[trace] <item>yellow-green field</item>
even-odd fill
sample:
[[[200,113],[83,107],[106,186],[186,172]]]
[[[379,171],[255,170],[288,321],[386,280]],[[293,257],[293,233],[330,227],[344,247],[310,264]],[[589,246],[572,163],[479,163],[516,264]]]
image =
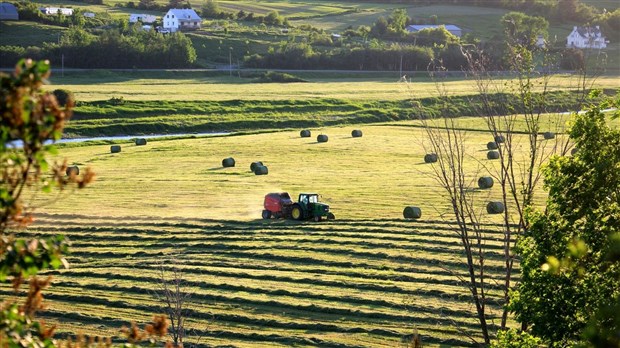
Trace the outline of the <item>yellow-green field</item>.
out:
[[[298,131],[294,131],[235,136],[159,141],[150,141],[147,146],[135,146],[132,142],[121,143],[122,153],[110,154],[110,145],[81,146],[61,149],[61,154],[80,167],[90,166],[98,173],[98,179],[92,188],[61,200],[45,208],[46,212],[67,213],[77,206],[80,214],[103,216],[145,216],[252,220],[260,217],[262,198],[267,192],[288,191],[295,194],[302,192],[318,192],[332,206],[337,217],[345,219],[390,219],[399,218],[404,207],[411,204],[423,207],[425,218],[438,219],[446,210],[446,204],[432,175],[430,166],[422,161],[425,154],[425,134],[422,129],[409,127],[412,123],[366,126],[360,128],[365,135],[361,138],[351,138],[352,127],[314,129],[312,138],[301,138]],[[486,160],[486,143],[491,140],[486,132],[471,131],[467,140],[470,172],[473,186],[481,173],[495,173],[496,162]],[[252,161],[262,161],[269,169],[269,176],[256,176],[249,170]],[[235,168],[222,168],[221,161],[231,155],[236,161]],[[499,197],[499,190],[478,192],[481,197]],[[321,133],[329,135],[328,143],[316,143],[316,136]],[[525,149],[525,139],[520,139],[519,147]]]
[[[364,137],[351,138],[352,127],[312,129],[312,138],[301,138],[298,131],[219,137],[150,141],[144,147],[122,142],[122,153],[111,154],[109,145],[61,147],[60,156],[81,167],[91,166],[98,174],[97,181],[90,187],[43,206],[28,234],[66,234],[72,241],[71,269],[55,273],[54,284],[47,292],[48,308],[41,316],[58,325],[61,335],[81,332],[90,335],[118,335],[118,328],[129,321],[147,322],[153,314],[163,312],[163,304],[154,299],[159,265],[177,258],[192,296],[187,326],[199,331],[188,340],[201,336],[203,346],[254,347],[397,347],[402,338],[418,330],[427,346],[460,346],[472,344],[465,334],[480,339],[475,312],[465,288],[455,277],[465,272],[459,243],[442,192],[431,174],[431,166],[423,161],[425,150],[424,131],[409,124],[396,124],[360,126]],[[260,219],[263,195],[273,191],[318,192],[336,215],[336,220],[318,223]],[[486,159],[487,133],[471,131],[466,139],[468,170],[481,212],[489,199],[499,199],[499,189],[477,190],[476,179],[484,173],[493,173],[497,163]],[[500,218],[487,216],[485,234],[489,251],[486,262],[490,279],[498,279],[501,267],[501,235],[494,225]],[[424,215],[418,222],[401,218],[405,205],[421,206]],[[250,162],[261,160],[270,169],[267,176],[256,176],[249,171]],[[488,310],[498,316],[499,289],[490,290]],[[236,160],[235,168],[222,168],[221,160],[231,155]],[[314,141],[319,132],[330,136],[327,144]],[[45,200],[39,195],[35,201],[42,205]]]
[[[71,74],[63,77],[56,71],[51,79],[52,85],[48,86],[49,90],[60,88],[72,91],[75,95],[77,100],[86,101],[107,100],[113,97],[121,97],[128,100],[275,100],[324,98],[345,99],[388,100],[437,96],[437,83],[427,78],[413,77],[408,84],[399,80],[398,76],[375,78],[370,75],[361,74],[356,77],[340,77],[333,73],[312,73],[299,75],[310,81],[306,83],[251,83],[251,79],[243,79],[235,77],[213,77],[204,72],[192,72],[188,73],[170,72],[159,78],[150,78],[144,73],[110,73],[103,77],[90,78],[88,73]],[[445,86],[452,96],[478,93],[474,79],[446,79]],[[570,75],[556,75],[551,78],[548,86],[550,90],[578,90],[577,77]],[[599,88],[618,88],[620,84],[620,76],[606,76],[595,78],[595,85]],[[497,78],[494,83],[504,92],[510,84],[510,79]],[[535,85],[542,80],[534,80]]]

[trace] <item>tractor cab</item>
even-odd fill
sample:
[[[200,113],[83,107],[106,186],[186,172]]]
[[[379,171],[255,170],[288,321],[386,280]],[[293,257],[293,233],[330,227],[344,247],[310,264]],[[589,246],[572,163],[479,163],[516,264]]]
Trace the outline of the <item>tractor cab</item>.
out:
[[[319,195],[314,193],[301,193],[298,198],[298,202],[292,206],[291,213],[291,217],[296,220],[313,219],[321,222],[322,218],[333,219],[334,215],[330,212],[328,204],[322,203],[319,202]]]

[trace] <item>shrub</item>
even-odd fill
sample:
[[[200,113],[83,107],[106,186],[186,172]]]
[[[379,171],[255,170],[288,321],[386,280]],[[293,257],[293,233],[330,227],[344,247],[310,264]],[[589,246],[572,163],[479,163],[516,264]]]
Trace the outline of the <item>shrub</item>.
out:
[[[73,93],[67,90],[63,89],[57,89],[52,92],[53,94],[56,98],[60,106],[64,107],[67,103],[70,100],[74,100]]]
[[[256,79],[255,82],[264,83],[281,83],[302,82],[308,82],[300,78],[291,74],[269,71]]]

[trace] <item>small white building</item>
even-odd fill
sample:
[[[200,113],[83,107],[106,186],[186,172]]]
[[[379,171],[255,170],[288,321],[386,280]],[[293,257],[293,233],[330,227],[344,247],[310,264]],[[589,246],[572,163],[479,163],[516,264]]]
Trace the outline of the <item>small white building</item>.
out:
[[[408,32],[415,33],[425,29],[434,29],[442,27],[445,27],[446,30],[452,34],[460,38],[462,36],[463,30],[459,27],[455,25],[448,24],[446,25],[410,25],[405,28]]]
[[[139,21],[145,24],[150,24],[155,22],[157,18],[153,15],[143,14],[130,14],[129,22],[131,23],[135,23]]]
[[[66,16],[70,16],[73,15],[73,11],[75,11],[71,8],[67,8],[51,7],[41,7],[40,10],[43,14],[48,15],[55,15],[59,13]]]
[[[95,18],[96,14],[95,16],[95,13],[91,12],[84,12],[83,15],[84,17],[89,18]]]
[[[171,32],[175,32],[179,30],[193,30],[200,29],[202,20],[193,9],[170,9],[164,16],[162,19],[164,29],[167,29]]]
[[[538,35],[536,41],[536,47],[541,48],[545,48],[546,46],[546,41],[543,35]]]
[[[583,49],[587,48],[596,49],[602,49],[607,47],[607,39],[603,36],[599,26],[594,27],[580,27],[574,26],[573,31],[568,35],[566,47],[571,48],[579,48]]]

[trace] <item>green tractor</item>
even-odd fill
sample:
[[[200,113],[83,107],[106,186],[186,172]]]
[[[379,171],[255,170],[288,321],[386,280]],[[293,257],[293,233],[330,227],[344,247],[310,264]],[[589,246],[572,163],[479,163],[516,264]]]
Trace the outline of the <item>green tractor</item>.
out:
[[[319,195],[312,193],[301,193],[299,195],[298,202],[293,204],[291,208],[291,218],[297,220],[312,219],[317,222],[322,220],[323,218],[330,219],[335,219],[334,214],[330,212],[328,204],[322,203],[319,202]]]
[[[319,202],[318,194],[312,193],[303,193],[299,194],[298,202],[294,203],[290,200],[290,196],[285,192],[279,193],[270,193],[265,196],[264,207],[262,215],[263,219],[268,219],[272,217],[277,218],[283,217],[298,220],[305,220],[312,219],[318,222],[324,218],[329,219],[335,219],[334,214],[330,212],[329,205]]]

